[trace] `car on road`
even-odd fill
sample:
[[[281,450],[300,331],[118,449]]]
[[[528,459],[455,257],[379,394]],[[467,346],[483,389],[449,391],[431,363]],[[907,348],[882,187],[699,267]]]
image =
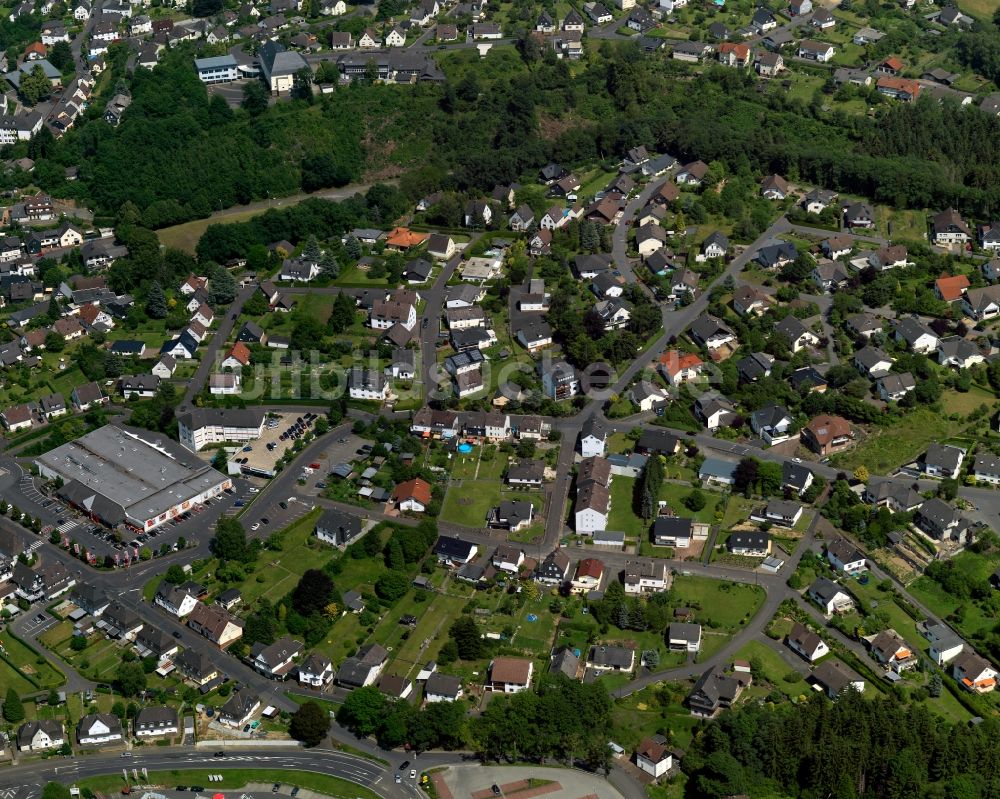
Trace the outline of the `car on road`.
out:
[[[255,531],[259,529],[261,525],[261,523],[260,522],[256,522],[251,525],[251,531]]]
[[[281,509],[286,510],[287,510],[288,506],[287,502],[281,500],[278,504]]]
[[[282,785],[279,783],[274,783],[272,787],[272,793],[277,793]]]
[[[327,487],[327,483],[320,481],[315,484],[316,489],[324,489]]]
[[[429,318],[425,317],[422,321],[422,328],[427,328],[429,324]]]
[[[222,758],[225,757],[225,752],[221,750],[214,753],[214,757],[218,758]]]
[[[121,753],[121,757],[124,758],[131,758],[132,756],[132,752],[128,751],[126,751]]]
[[[182,635],[180,632],[175,630],[174,632],[173,630],[172,636],[176,639],[181,639]]]
[[[415,769],[411,769],[410,772],[410,777],[411,779],[415,779],[417,775],[417,773]]]
[[[266,517],[262,517],[260,521],[260,524],[267,525],[271,524],[270,523],[270,519]]]
[[[399,771],[402,772],[406,770],[410,765],[410,762],[411,761],[407,760],[402,762],[399,768]]]
[[[397,773],[395,776],[395,783],[401,783],[401,774]]]
[[[300,790],[298,786],[294,786],[291,791],[290,794],[291,797],[295,797],[298,795],[299,791]]]
[[[246,505],[246,504],[245,500],[241,499],[237,499],[234,504],[234,507],[242,507]]]

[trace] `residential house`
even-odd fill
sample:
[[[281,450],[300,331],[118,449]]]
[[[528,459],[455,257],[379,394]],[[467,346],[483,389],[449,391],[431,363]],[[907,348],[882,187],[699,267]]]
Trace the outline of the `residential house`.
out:
[[[668,627],[666,639],[670,650],[691,653],[697,653],[700,649],[702,634],[702,629],[700,624],[684,622],[671,622]]]
[[[118,716],[108,713],[94,713],[83,716],[77,724],[77,744],[82,747],[96,746],[121,742],[123,737],[123,731],[121,721]]]
[[[623,583],[625,594],[631,594],[659,593],[669,589],[671,581],[666,565],[662,560],[627,560],[623,572]]]
[[[139,738],[147,738],[177,735],[180,730],[178,709],[168,706],[154,706],[152,707],[143,707],[136,716],[133,723],[135,736]]]
[[[770,534],[762,532],[750,531],[734,531],[730,535],[726,545],[731,554],[747,557],[766,557],[771,554],[772,542]]]
[[[718,666],[712,666],[696,682],[687,700],[692,715],[707,718],[713,717],[720,711],[733,705],[750,681],[750,676],[745,674],[726,675]]]
[[[905,372],[903,373],[895,373],[884,376],[877,381],[876,387],[880,397],[885,402],[902,400],[907,394],[915,389],[916,385],[915,380],[911,373]]]
[[[533,673],[533,662],[529,659],[510,657],[496,657],[489,665],[489,675],[486,687],[489,691],[509,694],[521,692],[530,689]]]
[[[873,227],[875,223],[874,212],[871,206],[866,203],[850,203],[845,205],[843,213],[844,225],[850,228],[863,228],[865,229]]]
[[[294,660],[303,653],[304,645],[288,636],[283,636],[271,644],[267,645],[258,642],[252,647],[250,655],[255,669],[262,674],[273,679],[284,679],[294,666]]]
[[[796,621],[787,637],[786,642],[790,648],[809,662],[813,663],[830,652],[829,648],[818,634]]]
[[[829,543],[827,547],[827,558],[834,570],[850,575],[858,574],[867,570],[867,561],[865,555],[846,539],[838,538]]]
[[[933,441],[929,446],[922,460],[922,471],[930,477],[957,479],[967,450],[950,445],[943,445]]]
[[[982,694],[992,692],[996,686],[997,671],[988,661],[973,652],[969,651],[963,653],[956,658],[953,664],[952,675],[962,688],[972,693]]]
[[[601,560],[594,558],[582,558],[578,564],[576,572],[571,584],[571,590],[575,593],[579,593],[585,595],[600,588],[604,571],[604,565]]]
[[[940,499],[936,497],[923,503],[920,508],[914,521],[916,526],[923,532],[933,539],[941,541],[946,540],[956,541],[961,544],[967,543],[970,538],[970,524],[959,511]]]
[[[631,673],[635,666],[635,651],[621,646],[595,644],[589,648],[586,660],[586,669],[598,672],[607,672],[611,671],[627,673]]]
[[[676,350],[669,350],[659,357],[658,369],[671,386],[678,386],[682,383],[696,381],[706,365],[696,353],[686,353]]]
[[[847,691],[852,690],[860,693],[864,692],[865,685],[863,680],[838,660],[831,659],[822,663],[813,671],[811,678],[826,694],[831,700],[835,700]]]
[[[818,603],[827,615],[831,615],[835,613],[845,613],[853,610],[855,604],[849,593],[838,585],[825,577],[821,577],[814,581],[807,591],[809,598]]]
[[[703,422],[707,429],[714,430],[727,425],[736,419],[737,415],[734,406],[730,400],[717,392],[713,390],[704,393],[697,397],[694,404],[694,412],[696,417]]]
[[[770,446],[787,440],[790,436],[790,431],[794,419],[784,406],[774,405],[769,405],[750,413],[750,428]]]
[[[785,460],[782,465],[782,488],[795,492],[798,495],[802,495],[812,485],[814,478],[813,474],[806,466]]]
[[[849,422],[841,417],[827,414],[822,414],[815,417],[803,427],[800,436],[802,443],[819,455],[826,456],[850,447],[853,442],[854,435]]]
[[[749,284],[739,287],[734,291],[732,301],[733,308],[741,317],[760,316],[770,309],[774,302],[770,296],[757,287]]]
[[[423,513],[432,500],[431,485],[421,478],[414,478],[397,485],[392,493],[392,501],[397,508],[402,511],[409,511],[417,513]]]
[[[243,633],[243,623],[223,608],[198,602],[187,617],[187,625],[196,633],[208,639],[219,647],[224,648],[241,637]]]
[[[217,716],[220,723],[235,728],[241,728],[250,720],[260,707],[261,701],[258,695],[245,686],[233,692],[230,697],[219,710]]]
[[[42,719],[26,722],[17,729],[17,739],[18,749],[23,752],[37,752],[51,750],[61,747],[66,742],[65,733],[62,722],[54,719]]]
[[[1000,284],[977,288],[970,288],[966,290],[961,298],[963,311],[974,320],[979,321],[993,318],[1000,314]]]
[[[441,536],[437,541],[433,550],[438,559],[439,563],[453,567],[471,562],[475,557],[478,551],[477,545],[463,540],[457,537]]]
[[[973,468],[973,475],[977,483],[983,483],[993,485],[1000,485],[1000,460],[997,456],[987,452],[980,452],[976,456]]]
[[[897,322],[895,332],[896,340],[905,343],[911,352],[918,352],[927,355],[938,348],[938,337],[924,326],[914,317],[907,317]]]
[[[554,587],[559,587],[565,584],[569,577],[571,560],[565,549],[558,548],[550,553],[536,568],[534,578],[536,582]]]
[[[950,208],[933,216],[931,222],[931,241],[937,245],[949,246],[953,244],[966,245],[972,237],[972,233],[968,225],[955,209]]]
[[[806,348],[815,346],[819,344],[820,338],[808,328],[794,315],[789,314],[776,325],[774,329],[776,334],[785,338],[792,352],[796,353]]]
[[[854,365],[862,375],[872,379],[877,379],[888,374],[894,362],[892,358],[882,350],[872,345],[868,345],[857,351],[854,357]]]
[[[971,286],[968,277],[963,274],[949,276],[944,274],[936,280],[934,286],[935,293],[940,300],[950,303],[958,300],[962,298],[964,292]]]
[[[797,51],[798,57],[823,63],[831,61],[835,54],[835,50],[832,44],[807,39],[803,39],[799,44]]]
[[[322,689],[331,684],[334,677],[333,663],[326,657],[317,653],[312,653],[298,667],[297,677],[299,684]]]
[[[918,657],[904,639],[895,630],[890,628],[866,639],[871,654],[874,660],[887,670],[899,674],[906,670],[916,668],[918,661]]]
[[[635,753],[635,764],[639,770],[657,779],[671,772],[674,766],[674,756],[668,745],[667,739],[661,735],[656,735],[652,737],[643,739]]]
[[[693,540],[706,540],[710,529],[707,523],[695,521],[694,519],[660,515],[654,521],[651,532],[654,545],[678,548],[689,548]]]
[[[360,647],[355,655],[344,660],[336,674],[336,680],[339,685],[351,688],[365,687],[375,683],[388,661],[389,653],[385,648],[376,643],[370,643]]]
[[[462,697],[463,691],[460,678],[448,675],[444,675],[436,671],[426,679],[424,690],[424,698],[427,703],[434,703],[443,701],[454,702]]]

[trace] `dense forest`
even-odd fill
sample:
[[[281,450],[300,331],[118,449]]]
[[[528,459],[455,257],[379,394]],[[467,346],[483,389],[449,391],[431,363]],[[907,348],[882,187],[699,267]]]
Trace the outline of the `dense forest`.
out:
[[[194,74],[190,47],[171,51],[154,71],[138,70],[129,80],[134,102],[118,129],[104,123],[96,107],[83,125],[37,152],[36,178],[54,194],[75,196],[108,216],[128,200],[140,209],[144,226],[155,228],[206,215],[221,207],[359,179],[402,175],[400,186],[409,198],[440,189],[473,192],[524,179],[551,158],[569,166],[599,163],[611,166],[627,148],[641,143],[684,160],[699,158],[728,173],[776,173],[903,207],[957,208],[981,219],[1000,213],[1000,121],[973,108],[924,98],[912,105],[882,103],[871,118],[825,109],[822,91],[807,102],[778,92],[759,93],[751,76],[713,66],[695,78],[662,56],[642,54],[633,43],[594,43],[587,61],[573,65],[544,56],[524,44],[517,50],[500,48],[481,61],[473,51],[438,55],[448,79],[441,85],[391,86],[355,84],[311,100],[284,100],[268,108],[257,101],[235,109],[210,96]],[[1000,50],[1000,32],[985,30],[967,59],[978,64]],[[80,165],[80,181],[63,183],[62,167]]]
[[[762,706],[750,704],[723,715],[698,736],[681,764],[688,777],[687,795],[709,799],[742,794],[758,797],[835,797],[839,799],[914,799],[918,797],[949,799],[974,799],[1000,796],[1000,755],[995,744],[1000,728],[997,721],[989,718],[978,725],[948,724],[921,707],[887,700],[870,700],[854,693],[832,704],[821,696],[797,705]]]

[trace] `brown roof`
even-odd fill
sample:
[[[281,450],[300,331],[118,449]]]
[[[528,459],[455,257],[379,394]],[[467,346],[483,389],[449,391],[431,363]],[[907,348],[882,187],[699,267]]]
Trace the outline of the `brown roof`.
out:
[[[651,738],[646,738],[640,744],[636,751],[637,754],[655,763],[662,761],[670,752],[665,744],[656,741]]]
[[[938,292],[944,301],[949,302],[959,299],[961,297],[963,290],[969,288],[970,284],[968,277],[964,275],[959,275],[951,276],[943,275],[934,282]]]
[[[850,423],[844,418],[827,414],[822,414],[815,417],[805,426],[817,443],[823,445],[840,436],[851,435]]]
[[[491,681],[495,683],[507,683],[519,685],[526,685],[530,682],[531,661],[526,659],[507,657],[498,657],[493,660],[490,672]]]
[[[392,496],[392,500],[398,503],[412,498],[424,505],[430,504],[431,498],[431,485],[421,478],[415,478],[395,486]]]
[[[236,342],[226,354],[224,360],[230,357],[233,357],[245,366],[249,364],[251,355],[250,351],[246,344],[242,342]]]
[[[585,558],[579,562],[577,570],[577,577],[592,577],[600,580],[603,573],[604,565],[601,560],[594,558]]]
[[[581,487],[588,483],[594,482],[606,487],[609,485],[611,477],[611,467],[609,462],[603,458],[595,457],[589,457],[581,460],[577,480],[578,487]]]

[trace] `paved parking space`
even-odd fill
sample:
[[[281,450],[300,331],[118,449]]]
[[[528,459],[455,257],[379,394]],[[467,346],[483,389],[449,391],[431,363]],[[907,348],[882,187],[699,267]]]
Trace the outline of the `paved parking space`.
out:
[[[31,637],[37,637],[53,626],[59,623],[58,619],[44,612],[40,612],[33,615],[26,621],[21,623],[20,628],[21,632],[25,633]]]
[[[269,504],[254,508],[253,512],[242,520],[249,533],[254,534],[259,537],[265,537],[274,531],[282,529],[293,523],[313,509],[314,505],[310,499],[295,495],[287,497],[275,497]],[[282,502],[286,504],[286,509],[279,506]]]

